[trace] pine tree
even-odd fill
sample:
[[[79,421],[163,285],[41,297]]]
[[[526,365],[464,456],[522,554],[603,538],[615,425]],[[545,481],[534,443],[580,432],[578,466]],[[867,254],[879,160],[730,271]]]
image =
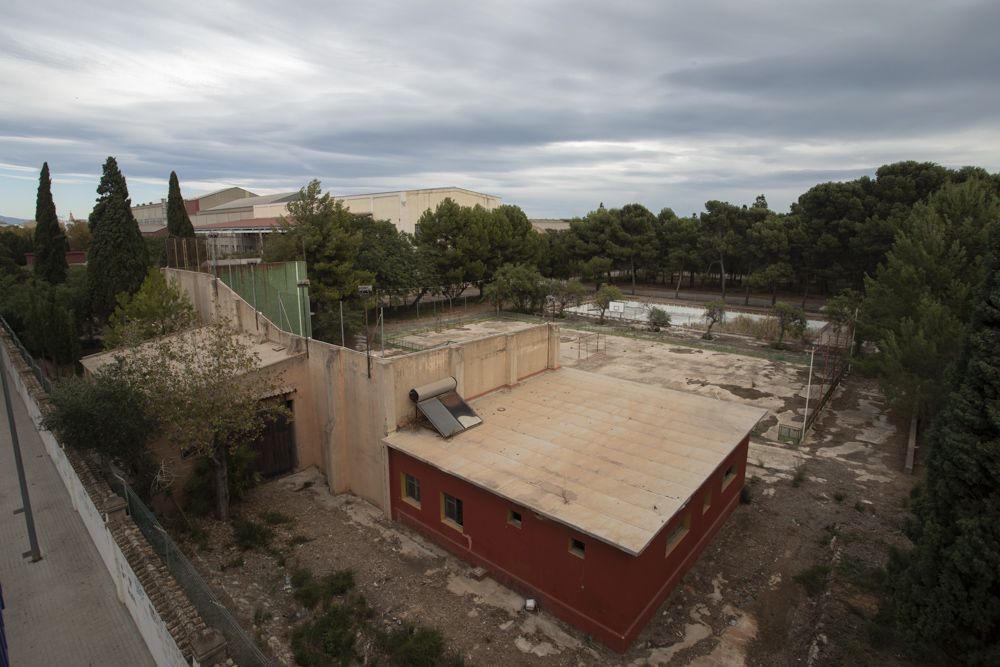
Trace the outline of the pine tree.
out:
[[[51,180],[47,161],[43,165],[40,175],[36,204],[34,242],[35,259],[34,270],[35,276],[53,284],[65,282],[68,268],[66,258],[68,247],[66,236],[59,223],[51,191]]]
[[[122,292],[133,294],[141,285],[145,278],[149,262],[147,247],[132,212],[126,182],[113,157],[109,157],[104,166],[104,173],[97,190],[99,197],[89,221],[93,235],[88,261],[88,281],[92,308],[95,314],[105,316],[113,310],[117,295]]]
[[[195,236],[193,226],[184,205],[176,172],[172,171],[170,175],[167,208],[167,225],[169,237],[185,237],[190,238]]]
[[[926,488],[914,506],[914,517],[906,529],[916,548],[904,556],[896,554],[890,566],[890,581],[898,624],[914,641],[931,641],[956,654],[965,665],[1000,665],[1000,264],[1000,228],[994,223],[991,242],[992,268],[987,275],[954,377],[955,386],[930,433]]]

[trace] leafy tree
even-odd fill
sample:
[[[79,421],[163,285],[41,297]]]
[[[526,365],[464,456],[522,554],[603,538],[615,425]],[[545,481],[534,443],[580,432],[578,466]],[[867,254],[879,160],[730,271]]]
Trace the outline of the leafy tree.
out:
[[[608,284],[602,284],[595,295],[594,302],[598,308],[600,313],[599,323],[602,324],[604,323],[605,314],[609,307],[612,301],[623,301],[624,295],[619,288]]]
[[[967,259],[961,245],[955,241],[949,242],[944,222],[934,210],[925,204],[918,204],[914,209],[876,276],[866,279],[866,295],[859,326],[863,338],[875,341],[880,352],[868,362],[881,377],[883,389],[898,408],[928,417],[939,404],[948,370],[957,359],[958,349],[956,341],[961,340],[963,325],[969,314],[969,297],[972,287],[964,278],[967,274]],[[916,363],[907,369],[906,363]]]
[[[706,211],[700,216],[701,228],[700,242],[706,257],[719,266],[721,282],[721,300],[725,302],[726,292],[727,259],[732,269],[732,261],[738,257],[745,247],[746,219],[737,206],[728,203],[713,200],[706,203]]]
[[[431,273],[436,285],[425,285],[421,287],[441,287],[444,294],[451,298],[461,295],[470,284],[482,282],[487,270],[487,259],[490,254],[487,226],[490,215],[483,207],[462,207],[447,197],[434,211],[426,210],[417,223],[415,238],[418,256]]]
[[[489,250],[485,256],[486,268],[482,279],[490,281],[498,268],[506,264],[537,265],[543,241],[523,211],[519,207],[512,205],[503,205],[489,212],[483,219],[486,229],[485,237]]]
[[[579,263],[574,256],[573,249],[574,240],[569,230],[560,231],[554,230],[546,230],[544,234],[539,235],[539,261],[538,265],[543,275],[553,278],[567,279],[579,273]]]
[[[152,268],[138,291],[134,295],[118,294],[117,305],[109,323],[110,327],[104,338],[105,347],[109,349],[127,345],[134,345],[140,342],[179,331],[193,325],[196,320],[194,308],[184,292],[174,281],[168,282],[160,270]]]
[[[713,340],[711,332],[714,325],[725,317],[727,306],[725,302],[721,301],[714,301],[706,304],[703,316],[707,324],[706,332],[701,337],[706,340]]]
[[[804,312],[800,309],[784,302],[775,305],[772,309],[772,315],[777,322],[779,331],[779,336],[775,346],[780,349],[784,347],[784,340],[786,333],[790,333],[794,336],[800,336],[804,333],[807,324]]]
[[[632,283],[632,294],[635,294],[637,269],[651,266],[655,261],[657,254],[656,218],[650,211],[640,204],[628,204],[621,209],[611,211],[612,223],[608,235],[607,251],[621,266],[629,271]]]
[[[914,516],[905,529],[915,547],[908,554],[895,553],[889,564],[889,585],[899,628],[910,640],[919,644],[935,643],[946,648],[962,665],[1000,665],[1000,486],[1000,416],[996,402],[1000,392],[1000,310],[1000,234],[995,227],[990,245],[993,257],[992,267],[984,281],[954,379],[953,389],[928,438],[930,446],[925,489],[913,505]]]
[[[176,172],[170,172],[167,208],[167,228],[169,237],[182,237],[193,238],[195,234],[194,229],[185,207]]]
[[[73,218],[71,214],[70,220],[65,230],[66,237],[70,251],[87,251],[90,246],[92,236],[87,221]]]
[[[154,418],[162,426],[164,437],[180,451],[192,451],[208,460],[215,470],[216,513],[221,520],[227,520],[229,513],[229,454],[247,448],[261,435],[270,419],[289,415],[282,403],[260,400],[279,393],[281,373],[259,370],[260,361],[247,335],[233,329],[229,323],[221,319],[211,325],[148,342],[138,347],[123,348],[107,371],[121,381],[141,391]]]
[[[557,315],[562,316],[567,306],[571,304],[575,305],[579,305],[587,293],[587,288],[578,280],[568,280],[552,279],[545,282],[544,289],[546,295],[552,299],[556,305],[557,309]]]
[[[594,280],[596,284],[600,284],[604,278],[608,277],[615,263],[609,255],[610,235],[615,222],[614,216],[602,206],[589,213],[585,218],[571,220],[570,225],[570,248],[574,259],[583,278]]]
[[[51,181],[48,164],[44,162],[40,175],[36,203],[34,241],[35,252],[34,275],[54,285],[65,281],[68,267],[65,254],[68,248],[66,236],[59,222],[51,191]]]
[[[510,303],[515,311],[522,312],[533,312],[539,307],[545,296],[542,289],[540,273],[532,266],[522,264],[516,265],[506,264],[497,271],[493,282],[488,284],[485,289],[485,296],[496,305],[498,309],[505,303]]]
[[[289,261],[305,259],[310,283],[310,297],[313,309],[317,314],[317,336],[325,340],[339,340],[339,302],[343,300],[353,306],[359,306],[358,285],[373,283],[374,274],[358,268],[356,264],[362,247],[363,233],[359,231],[353,215],[328,193],[323,193],[319,180],[314,180],[300,191],[298,199],[288,204],[289,215],[280,221],[279,228],[280,234],[271,234],[264,252],[266,261]]]
[[[72,376],[57,383],[49,397],[52,409],[43,420],[43,427],[55,433],[62,444],[82,451],[95,451],[126,470],[133,479],[143,480],[149,475],[151,467],[147,447],[159,429],[143,394],[114,374],[99,372],[91,380]]]
[[[78,358],[80,349],[75,316],[69,305],[67,291],[60,286],[54,286],[39,279],[27,286],[28,308],[25,325],[25,344],[31,351],[58,366],[74,363]]]
[[[356,216],[353,221],[353,227],[361,236],[361,243],[355,263],[355,268],[359,271],[374,277],[374,284],[379,292],[403,298],[419,284],[419,268],[412,236],[397,229],[391,221],[375,220],[367,216]]]
[[[25,254],[33,251],[34,247],[32,234],[27,230],[18,226],[0,227],[0,273],[19,277],[23,275],[23,268],[26,264]]]
[[[777,284],[789,282],[795,278],[791,263],[791,257],[789,233],[789,221],[787,217],[772,214],[754,223],[749,230],[748,239],[750,246],[750,253],[753,258],[754,269],[748,277],[748,283],[753,286],[769,289],[771,295],[772,308],[776,303]]]
[[[88,275],[92,307],[96,315],[105,316],[113,310],[118,293],[134,293],[140,286],[145,278],[149,262],[147,248],[131,210],[131,204],[125,180],[113,157],[109,157],[104,166],[104,172],[97,190],[100,196],[90,217],[90,227],[92,234],[92,243],[88,258]]]
[[[678,274],[674,297],[678,299],[681,283],[686,269],[692,281],[694,277],[694,269],[702,260],[699,239],[699,222],[696,216],[678,218],[670,208],[664,208],[658,216],[658,231],[661,261],[665,269]]]

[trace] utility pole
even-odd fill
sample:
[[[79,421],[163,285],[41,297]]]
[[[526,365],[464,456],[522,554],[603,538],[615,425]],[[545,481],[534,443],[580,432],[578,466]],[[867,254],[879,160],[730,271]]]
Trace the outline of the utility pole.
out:
[[[810,356],[810,362],[807,386],[802,432],[800,436],[800,444],[805,437],[808,421],[809,403],[811,391],[811,383],[813,372],[813,364],[815,352],[815,347],[813,347]]]
[[[37,562],[42,559],[37,540],[27,484],[25,476],[15,420],[6,377],[6,369],[0,367],[0,382],[2,386],[10,433],[14,453],[16,469],[18,476],[22,501],[22,508],[14,512],[15,514],[23,512],[25,516],[25,521],[29,539],[30,550],[21,555],[26,558],[31,555],[31,562]]]

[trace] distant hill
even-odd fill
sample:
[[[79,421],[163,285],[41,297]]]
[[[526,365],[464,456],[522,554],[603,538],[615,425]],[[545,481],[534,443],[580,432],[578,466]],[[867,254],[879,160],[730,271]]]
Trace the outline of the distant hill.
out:
[[[28,221],[28,220],[7,216],[0,215],[0,224],[7,225],[21,225]]]

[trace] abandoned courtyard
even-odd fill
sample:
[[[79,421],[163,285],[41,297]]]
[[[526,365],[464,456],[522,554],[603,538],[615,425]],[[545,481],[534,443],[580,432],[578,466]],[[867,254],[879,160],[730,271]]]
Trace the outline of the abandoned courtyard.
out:
[[[561,365],[764,408],[770,412],[751,441],[748,470],[749,503],[741,504],[625,655],[618,655],[545,612],[523,612],[524,597],[494,582],[351,494],[331,496],[320,473],[313,468],[260,485],[236,509],[241,517],[270,527],[274,535],[249,549],[237,547],[231,524],[196,519],[198,538],[184,541],[192,561],[259,643],[280,665],[294,665],[290,630],[313,616],[295,597],[292,573],[310,571],[314,577],[349,570],[382,628],[414,623],[441,631],[451,654],[473,665],[909,665],[878,616],[880,573],[890,546],[903,543],[901,530],[913,477],[902,473],[907,428],[889,412],[875,382],[849,373],[801,445],[778,442],[778,425],[802,420],[808,365],[690,345],[673,335],[662,338],[606,335],[599,350],[581,351],[581,332],[566,324],[561,331]],[[434,343],[494,330],[488,323],[434,334]],[[376,646],[361,646],[361,662],[378,660]],[[515,325],[501,322],[492,325],[500,331]]]

